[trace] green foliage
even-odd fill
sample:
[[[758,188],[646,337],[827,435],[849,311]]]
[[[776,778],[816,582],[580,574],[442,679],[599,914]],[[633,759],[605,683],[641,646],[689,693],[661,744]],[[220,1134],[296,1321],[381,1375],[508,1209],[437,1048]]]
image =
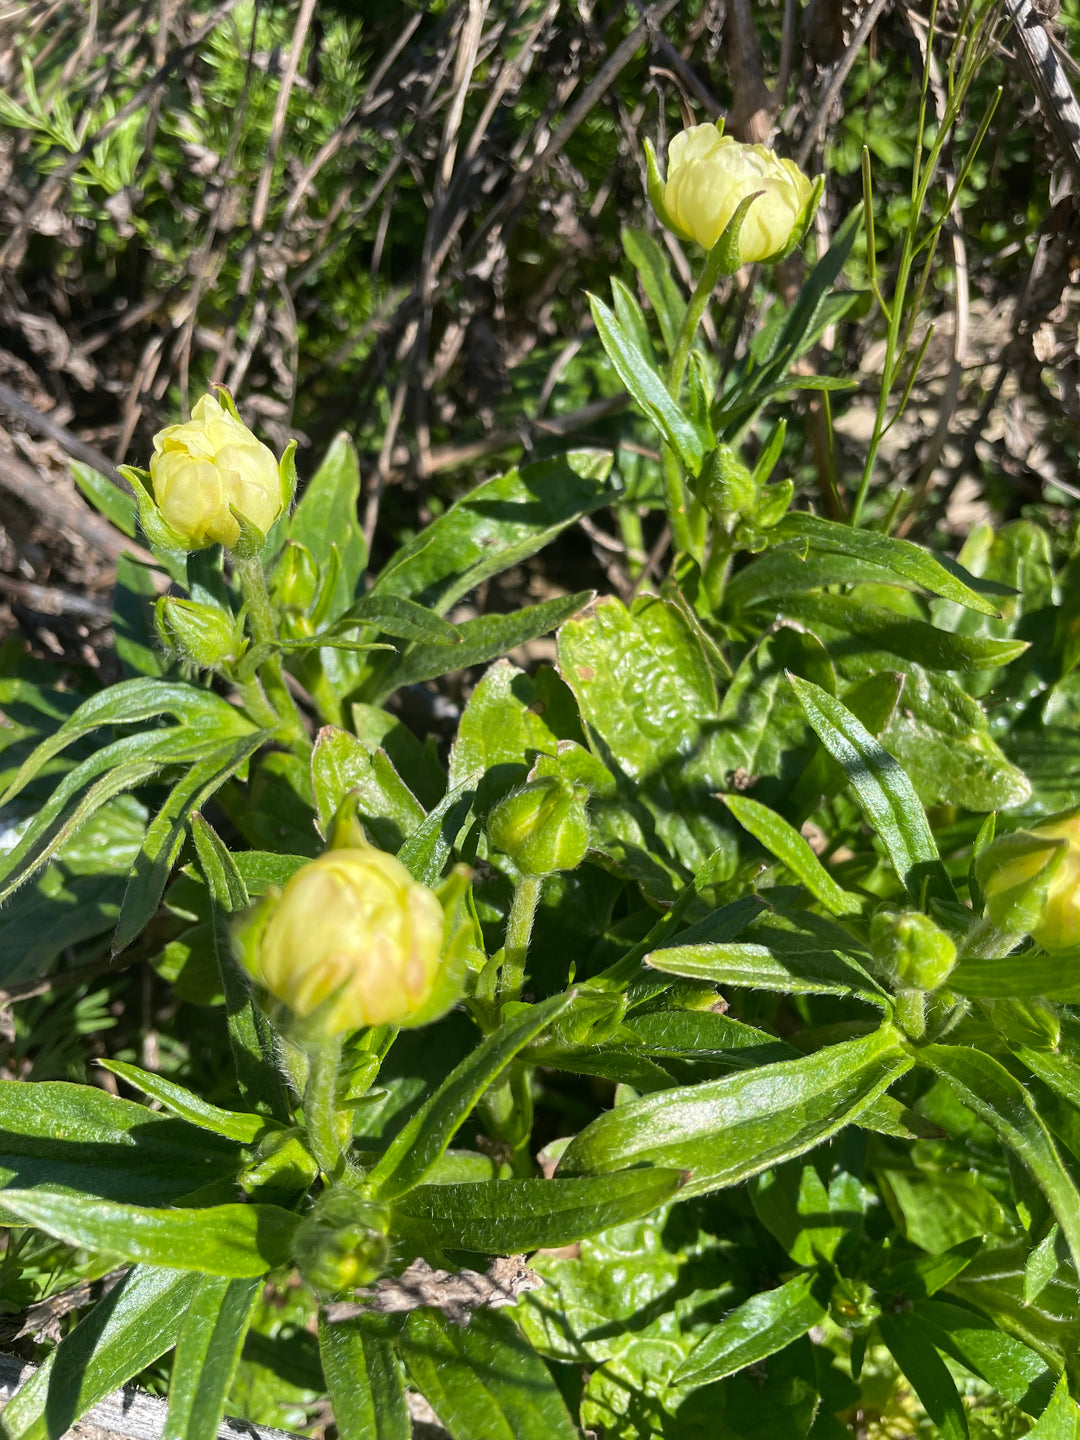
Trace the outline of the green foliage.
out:
[[[83,468],[82,494],[151,557],[117,566],[117,683],[79,687],[10,647],[0,653],[1,982],[18,1009],[11,1057],[32,1069],[0,1085],[0,1214],[9,1228],[0,1299],[12,1311],[118,1269],[118,1284],[86,1298],[0,1420],[6,1440],[57,1438],[116,1386],[142,1375],[168,1386],[168,1440],[210,1438],[226,1410],[263,1423],[333,1423],[343,1440],[407,1440],[412,1390],[456,1440],[573,1436],[825,1440],[846,1434],[1075,1435],[1080,1333],[1080,991],[1072,954],[1036,944],[1043,892],[1025,870],[1008,926],[986,898],[994,856],[1025,864],[1024,824],[1079,802],[1076,556],[1035,518],[976,529],[956,560],[890,533],[902,499],[876,489],[875,453],[914,381],[913,326],[949,198],[938,172],[985,53],[990,11],[965,14],[942,119],[932,127],[922,88],[894,293],[884,295],[868,224],[864,294],[837,286],[876,200],[843,222],[791,297],[739,347],[728,310],[710,347],[702,320],[717,279],[715,251],[689,297],[653,234],[623,227],[624,269],[592,303],[597,349],[567,376],[566,389],[619,379],[632,408],[618,423],[645,455],[569,446],[485,476],[412,533],[364,536],[357,446],[338,436],[267,537],[247,530],[233,555],[178,552],[138,471],[124,494]],[[174,285],[190,270],[195,242],[177,220],[191,177],[172,174],[177,146],[230,154],[236,173],[258,174],[273,121],[273,93],[240,66],[241,38],[269,49],[286,35],[280,7],[241,7],[207,40],[202,104],[168,110],[144,142],[140,108],[81,153],[123,98],[47,106],[31,69],[1,107],[44,171],[56,146],[75,157],[74,203],[92,217],[139,176],[149,196],[138,231]],[[299,868],[324,849],[371,843],[398,858],[442,918],[444,946],[435,994],[415,998],[414,915],[380,933],[366,984],[403,971],[400,1019],[331,1038],[265,994],[238,965]],[[859,482],[825,484],[831,519],[798,508],[785,409],[797,390],[842,395],[848,376],[807,372],[824,332],[876,300],[888,331],[881,400]],[[610,512],[628,543],[661,508],[675,545],[619,597],[551,585],[529,605],[511,579],[588,517]],[[355,119],[377,165],[394,165],[396,137],[364,122],[365,28],[330,8],[321,50],[332,83],[301,90],[287,123],[301,161]],[[110,998],[128,980],[172,987],[161,1052]],[[243,288],[244,244],[228,237],[205,309],[223,325]],[[349,274],[344,254],[323,273],[350,325],[372,313],[377,285]],[[86,1083],[91,1041],[104,1069],[151,1104]],[[403,188],[395,223],[423,231],[423,195]],[[606,122],[594,111],[570,151],[584,168]],[[976,123],[950,190],[978,185]],[[415,719],[410,703],[452,710],[453,738]],[[550,634],[552,666],[506,658]],[[38,992],[67,984],[75,998],[32,1010]],[[346,223],[316,187],[313,205],[331,229]],[[538,859],[528,826],[559,830]],[[288,198],[276,191],[266,226],[283,226]],[[309,316],[309,359],[330,350]],[[317,1001],[356,977],[330,974]]]

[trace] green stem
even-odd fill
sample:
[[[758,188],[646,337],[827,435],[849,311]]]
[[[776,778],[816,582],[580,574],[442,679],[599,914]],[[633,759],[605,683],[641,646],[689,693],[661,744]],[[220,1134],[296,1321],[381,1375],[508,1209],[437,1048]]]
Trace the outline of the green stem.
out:
[[[343,1113],[338,1106],[338,1080],[341,1055],[341,1037],[333,1036],[320,1041],[310,1054],[309,1071],[304,1093],[304,1120],[312,1153],[324,1174],[331,1179],[339,1179],[346,1167],[344,1149],[348,1142],[348,1126],[342,1126]]]
[[[259,673],[266,699],[276,718],[275,736],[284,743],[301,748],[307,754],[311,747],[303,718],[287,686],[279,653],[272,652],[259,666]],[[255,645],[273,645],[277,638],[274,613],[260,559],[256,556],[242,558],[233,556],[234,572],[246,605],[248,628]]]
[[[698,327],[721,274],[721,263],[718,256],[715,261],[710,253],[706,261],[684,316],[672,358],[667,385],[668,393],[674,400],[678,401],[693,341]]]
[[[678,459],[666,445],[663,449],[662,473],[666,507],[675,548],[701,561],[705,538],[703,519],[700,508],[689,495]],[[667,382],[668,393],[678,403],[694,337],[721,274],[721,262],[709,254],[684,316],[670,365]]]
[[[500,991],[500,1000],[520,998],[530,936],[542,885],[542,877],[523,876],[516,887],[507,921]]]
[[[894,998],[896,1020],[909,1039],[920,1040],[924,1038],[926,1031],[926,1012],[927,992],[915,989],[897,991]]]

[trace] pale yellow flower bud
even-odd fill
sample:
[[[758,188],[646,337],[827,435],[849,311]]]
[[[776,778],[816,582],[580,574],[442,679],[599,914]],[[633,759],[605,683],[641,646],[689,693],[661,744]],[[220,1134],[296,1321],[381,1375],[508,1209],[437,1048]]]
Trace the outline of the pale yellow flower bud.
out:
[[[780,158],[766,146],[741,143],[720,133],[714,124],[708,123],[688,128],[673,138],[669,147],[667,178],[663,190],[664,220],[709,251],[716,244],[742,201],[759,191],[744,220],[738,242],[739,260],[743,264],[765,260],[784,250],[813,193],[812,183],[791,160]]]
[[[240,526],[233,510],[265,534],[283,510],[283,495],[278,463],[271,450],[209,394],[195,404],[190,421],[166,427],[154,437],[154,454],[150,463],[151,484],[159,510],[169,527],[194,550],[216,543],[234,547],[240,536]]]
[[[1072,949],[1080,945],[1080,812],[1063,819],[1033,827],[1032,834],[1042,840],[1065,840],[1065,852],[1050,879],[1039,922],[1030,932],[1035,941],[1049,951]]]
[[[370,847],[331,850],[302,867],[286,884],[249,949],[241,947],[242,958],[264,987],[301,1019],[327,1004],[318,1017],[320,1032],[329,1035],[369,1026],[407,1022],[429,1001],[438,979],[444,940],[444,910],[433,892],[413,879],[404,865],[394,857]]]

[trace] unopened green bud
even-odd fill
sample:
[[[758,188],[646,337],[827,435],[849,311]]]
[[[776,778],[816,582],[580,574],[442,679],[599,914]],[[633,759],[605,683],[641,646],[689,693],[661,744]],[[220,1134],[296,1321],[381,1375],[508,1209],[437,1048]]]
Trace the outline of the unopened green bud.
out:
[[[757,490],[751,472],[731,447],[722,443],[707,455],[695,485],[698,499],[726,530],[738,519],[753,513],[757,502]]]
[[[573,1046],[598,1045],[610,1040],[618,1030],[626,1013],[627,1004],[626,997],[621,994],[582,990],[576,995],[567,1011],[556,1021],[553,1027],[556,1038],[564,1045]]]
[[[558,776],[547,775],[533,780],[513,791],[497,804],[488,817],[488,837],[494,848],[510,856],[522,874],[537,877],[575,868],[584,858],[588,847],[587,788]]]
[[[999,837],[976,860],[976,876],[983,892],[987,914],[996,927],[1015,936],[1029,934],[1047,950],[1069,949],[1080,944],[1080,816]]]
[[[270,587],[272,599],[280,605],[306,611],[314,599],[318,588],[319,574],[318,567],[309,549],[299,542],[291,541],[286,544],[275,568]]]
[[[368,1284],[384,1272],[389,1256],[388,1233],[390,1218],[387,1208],[364,1199],[357,1192],[342,1186],[335,1186],[325,1191],[298,1226],[293,1239],[293,1257],[300,1271],[316,1291],[329,1294]]]
[[[957,958],[956,945],[949,935],[939,928],[931,918],[920,912],[899,912],[886,909],[875,914],[871,921],[870,939],[871,949],[878,971],[900,989],[931,991],[941,986],[955,965]]]
[[[284,1199],[291,1198],[307,1190],[318,1176],[318,1165],[303,1144],[298,1130],[272,1130],[259,1142],[254,1160],[239,1172],[238,1179],[242,1189],[249,1194],[258,1193],[263,1201],[278,1196]]]
[[[882,1312],[875,1292],[867,1282],[855,1279],[841,1278],[833,1287],[830,1297],[829,1312],[834,1322],[842,1328],[858,1332],[868,1327]]]
[[[162,597],[155,605],[156,627],[163,642],[203,668],[213,668],[230,658],[238,658],[247,644],[238,634],[234,620],[217,607],[172,597]]]

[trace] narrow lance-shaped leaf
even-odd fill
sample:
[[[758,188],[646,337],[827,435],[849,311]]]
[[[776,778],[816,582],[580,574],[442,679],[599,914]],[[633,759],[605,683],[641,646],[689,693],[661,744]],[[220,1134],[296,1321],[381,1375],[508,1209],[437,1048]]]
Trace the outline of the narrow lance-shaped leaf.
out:
[[[118,1075],[174,1115],[200,1128],[247,1145],[254,1144],[270,1128],[277,1128],[266,1116],[225,1110],[204,1100],[186,1088],[158,1074],[144,1071],[128,1063],[111,1059],[103,1059],[98,1062],[102,1068]]]
[[[8,1189],[3,1192],[4,1208],[64,1242],[131,1261],[209,1274],[242,1278],[261,1275],[286,1262],[298,1217],[276,1206],[229,1204],[196,1209],[159,1209],[36,1191]]]
[[[809,541],[814,550],[821,552],[833,551],[883,566],[904,579],[930,592],[986,615],[998,616],[997,607],[986,597],[988,589],[999,595],[1009,593],[1006,587],[990,586],[955,566],[948,568],[921,546],[866,529],[858,529],[803,512],[791,512],[780,521],[771,534],[776,539],[801,539]]]
[[[821,1050],[810,1056],[766,1065],[702,1084],[671,1089],[619,1107],[598,1117],[573,1139],[557,1168],[560,1175],[607,1173],[645,1164],[690,1170],[692,1174],[682,1193],[687,1196],[724,1188],[814,1147],[862,1114],[912,1063],[896,1030],[886,1024],[872,1034]]]
[[[203,760],[196,763],[176,785],[147,829],[142,848],[136,858],[126,891],[112,944],[112,954],[118,954],[136,939],[155,914],[185,839],[190,815],[199,808],[258,750],[268,732],[258,731],[228,742]]]
[[[361,1315],[352,1320],[330,1323],[319,1316],[319,1349],[339,1440],[410,1440],[412,1427],[407,1406],[402,1368],[389,1334],[386,1317]]]
[[[998,1061],[980,1051],[956,1046],[936,1045],[924,1047],[918,1052],[919,1061],[946,1079],[959,1096],[1027,1166],[1043,1191],[1058,1220],[1075,1262],[1080,1269],[1080,1193],[1029,1093]]]
[[[511,1017],[452,1071],[445,1081],[397,1135],[368,1176],[366,1184],[371,1193],[387,1200],[399,1196],[421,1183],[484,1092],[523,1047],[537,1036],[570,1004],[573,994],[561,994]]]
[[[199,1278],[196,1274],[138,1265],[94,1307],[60,1343],[3,1409],[0,1428],[5,1440],[57,1440],[98,1403],[172,1348]]]
[[[739,1306],[714,1327],[692,1351],[674,1373],[671,1383],[679,1387],[696,1388],[724,1378],[767,1358],[805,1334],[825,1317],[825,1309],[813,1293],[814,1274],[802,1273],[776,1289],[758,1294]]]
[[[911,1314],[897,1312],[881,1314],[878,1323],[881,1335],[902,1372],[911,1385],[943,1440],[966,1440],[969,1434],[966,1413],[954,1381],[946,1366],[917,1319]]]
[[[432,1309],[421,1309],[410,1313],[400,1347],[412,1384],[426,1397],[453,1440],[576,1440],[577,1433],[561,1395],[544,1362],[522,1337],[510,1319],[498,1311],[478,1310],[467,1327],[457,1326]]]
[[[899,765],[842,703],[811,682],[789,674],[790,683],[812,726],[827,750],[843,768],[868,823],[876,830],[898,875],[915,905],[924,904],[925,894],[944,899],[955,899],[955,892],[944,869],[924,811],[912,784]]]
[[[803,885],[832,913],[838,915],[859,913],[863,907],[860,899],[846,891],[828,873],[803,836],[774,811],[747,796],[726,793],[720,797],[741,825],[790,870]]]
[[[459,1248],[482,1253],[512,1254],[574,1243],[588,1235],[648,1214],[676,1196],[687,1178],[680,1170],[645,1169],[582,1179],[514,1179],[420,1186],[394,1204],[395,1226],[418,1244],[435,1248]]]
[[[161,1440],[215,1440],[228,1392],[234,1376],[260,1286],[257,1278],[230,1280],[215,1276],[202,1279],[184,1316],[170,1375],[168,1406]]]
[[[607,306],[596,297],[590,296],[590,305],[598,334],[620,379],[644,412],[656,425],[688,469],[695,473],[699,470],[707,447],[705,439],[668,393],[665,384]]]
[[[228,850],[202,816],[196,815],[192,822],[192,837],[210,896],[213,933],[220,978],[225,997],[228,1032],[240,1092],[249,1105],[266,1104],[275,1119],[287,1123],[292,1116],[284,1084],[276,1063],[275,1039],[268,1022],[255,1003],[251,984],[233,957],[229,918],[248,904],[248,891]]]

